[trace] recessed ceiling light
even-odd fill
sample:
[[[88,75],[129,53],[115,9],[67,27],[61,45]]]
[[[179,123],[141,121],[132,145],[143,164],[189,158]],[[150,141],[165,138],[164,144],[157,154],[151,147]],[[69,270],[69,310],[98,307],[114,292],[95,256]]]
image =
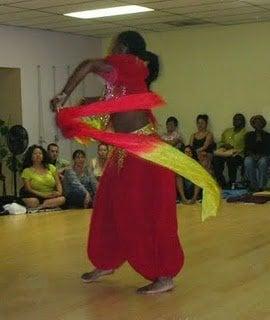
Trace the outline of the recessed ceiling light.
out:
[[[154,11],[154,9],[149,8],[136,5],[130,5],[126,6],[122,6],[107,8],[91,10],[77,12],[73,12],[64,14],[66,16],[68,16],[83,19],[88,19],[104,17],[121,15],[128,14],[132,14],[142,12]]]

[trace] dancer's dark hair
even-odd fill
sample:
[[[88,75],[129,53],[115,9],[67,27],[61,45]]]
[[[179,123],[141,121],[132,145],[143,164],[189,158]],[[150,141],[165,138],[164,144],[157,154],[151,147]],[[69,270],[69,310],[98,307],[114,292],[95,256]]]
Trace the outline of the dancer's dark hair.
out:
[[[138,32],[132,31],[124,31],[117,36],[117,42],[123,45],[127,48],[127,53],[133,54],[140,58],[141,59],[147,62],[148,69],[149,71],[149,75],[146,80],[146,83],[149,88],[151,84],[154,80],[156,80],[159,74],[159,59],[157,55],[151,52],[146,50],[146,43],[144,39]]]

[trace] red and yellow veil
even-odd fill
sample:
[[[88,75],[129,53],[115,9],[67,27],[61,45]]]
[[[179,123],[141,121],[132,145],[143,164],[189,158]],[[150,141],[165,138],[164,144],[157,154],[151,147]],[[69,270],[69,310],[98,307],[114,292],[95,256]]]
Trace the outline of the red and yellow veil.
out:
[[[121,148],[134,155],[151,162],[169,169],[189,180],[203,189],[202,212],[202,220],[216,215],[220,202],[220,190],[217,184],[210,174],[197,162],[161,140],[156,134],[150,135],[144,135],[133,133],[116,133],[106,131],[102,124],[105,115],[117,112],[125,112],[133,110],[150,110],[153,108],[164,105],[164,100],[158,95],[150,91],[139,92],[141,91],[134,75],[141,76],[137,65],[134,73],[132,69],[135,60],[138,65],[138,59],[131,55],[117,55],[108,58],[108,62],[113,65],[115,73],[106,75],[101,75],[108,81],[114,81],[116,78],[126,84],[127,81],[132,82],[132,87],[136,86],[136,92],[105,101],[99,101],[87,105],[65,108],[58,111],[57,116],[57,123],[65,137],[71,139],[75,139],[82,143],[88,143],[93,139]],[[141,72],[145,72],[145,64],[140,60],[141,65]],[[116,72],[120,68],[126,72]]]

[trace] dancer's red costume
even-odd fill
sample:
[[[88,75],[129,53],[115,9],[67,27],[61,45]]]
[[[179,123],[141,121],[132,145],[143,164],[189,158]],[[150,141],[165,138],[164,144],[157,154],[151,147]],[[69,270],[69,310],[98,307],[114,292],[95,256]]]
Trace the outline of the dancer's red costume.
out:
[[[219,202],[219,191],[217,185],[206,171],[197,163],[191,159],[160,140],[153,127],[154,120],[150,109],[159,105],[163,102],[159,96],[148,91],[145,81],[148,75],[148,69],[144,62],[133,55],[121,54],[108,57],[105,62],[113,67],[107,73],[99,74],[106,80],[107,90],[105,100],[85,106],[63,109],[58,114],[58,123],[66,137],[84,140],[91,138],[116,146],[101,179],[96,197],[90,229],[88,248],[89,258],[96,268],[105,270],[117,268],[126,261],[138,272],[146,278],[153,281],[160,277],[173,277],[181,270],[184,260],[184,255],[178,238],[177,229],[175,183],[175,176],[174,171],[190,180],[205,189],[205,203],[203,200],[203,220],[208,216],[215,215]],[[143,109],[148,111],[151,124],[135,132],[127,134],[102,131],[94,128],[84,117]]]
[[[182,249],[180,245],[177,233],[175,181],[175,174],[167,169],[141,159],[122,150],[115,149],[101,179],[96,199],[90,230],[88,246],[88,253],[91,261],[98,269],[115,269],[126,261],[138,272],[149,280],[155,280],[160,276],[173,277],[180,271],[183,264],[184,258]],[[108,74],[107,80],[110,80],[106,99],[111,98],[116,99],[120,96],[136,93],[144,93],[148,91],[145,82],[148,72],[147,67],[138,59],[132,56],[125,57],[131,59],[131,63],[123,65],[123,60],[118,60],[116,56],[109,58],[109,63],[113,65],[114,71]]]

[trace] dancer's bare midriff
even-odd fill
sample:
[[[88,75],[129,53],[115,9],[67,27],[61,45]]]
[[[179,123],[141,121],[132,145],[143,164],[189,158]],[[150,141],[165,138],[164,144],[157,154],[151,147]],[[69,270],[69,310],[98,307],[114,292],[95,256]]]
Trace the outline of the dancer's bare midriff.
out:
[[[131,111],[129,112],[119,113],[115,113],[111,115],[111,118],[112,126],[115,132],[119,132],[128,133],[135,131],[144,127],[149,123],[149,120],[148,115],[146,111]]]

